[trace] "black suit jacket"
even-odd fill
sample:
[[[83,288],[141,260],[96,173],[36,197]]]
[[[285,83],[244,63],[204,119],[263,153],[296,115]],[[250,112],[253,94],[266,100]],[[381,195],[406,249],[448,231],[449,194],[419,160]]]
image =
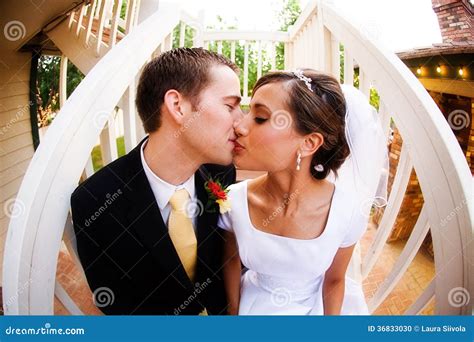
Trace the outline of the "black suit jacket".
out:
[[[77,250],[97,306],[106,314],[131,315],[159,315],[198,314],[205,307],[209,314],[226,314],[227,305],[222,274],[222,262],[224,237],[217,227],[218,209],[217,203],[210,209],[205,209],[208,199],[204,184],[210,177],[221,180],[226,186],[235,182],[236,174],[234,166],[203,165],[195,174],[196,193],[199,200],[204,206],[204,210],[197,220],[197,228],[198,258],[195,282],[191,282],[187,275],[171,240],[141,163],[140,150],[143,140],[134,150],[105,167],[78,186],[71,197],[72,216],[77,243]]]

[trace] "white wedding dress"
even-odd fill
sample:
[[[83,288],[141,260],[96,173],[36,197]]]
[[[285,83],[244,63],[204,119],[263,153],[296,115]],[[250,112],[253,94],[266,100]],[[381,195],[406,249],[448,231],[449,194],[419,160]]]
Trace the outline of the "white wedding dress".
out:
[[[247,180],[230,186],[229,196],[232,210],[220,216],[218,226],[235,234],[242,263],[248,269],[241,278],[241,294],[239,315],[324,315],[322,292],[322,286],[325,273],[330,266],[339,248],[351,246],[357,242],[365,231],[368,220],[351,200],[351,196],[336,185],[326,226],[320,237],[308,240],[290,238],[264,232],[254,227],[249,216],[247,193]],[[362,289],[360,284],[346,276],[345,292],[341,315],[369,315]]]

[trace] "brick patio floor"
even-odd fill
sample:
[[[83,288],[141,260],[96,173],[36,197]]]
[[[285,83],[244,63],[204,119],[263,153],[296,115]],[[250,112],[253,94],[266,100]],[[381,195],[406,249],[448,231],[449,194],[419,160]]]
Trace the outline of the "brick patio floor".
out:
[[[400,315],[410,306],[428,285],[434,275],[434,265],[431,257],[424,250],[420,250],[405,274],[389,296],[374,313],[376,315]],[[93,305],[92,294],[85,280],[69,255],[64,245],[60,252],[57,273],[57,278],[60,283],[83,312],[88,315],[99,315],[102,313]],[[404,246],[403,240],[398,242],[386,244],[381,257],[363,283],[364,292],[367,300],[371,298],[390,270]],[[370,227],[361,241],[361,247],[363,257],[374,237],[376,230],[374,227]],[[62,315],[68,315],[69,313],[59,301],[55,298],[55,314]],[[433,301],[423,310],[422,314],[434,314],[434,303]]]

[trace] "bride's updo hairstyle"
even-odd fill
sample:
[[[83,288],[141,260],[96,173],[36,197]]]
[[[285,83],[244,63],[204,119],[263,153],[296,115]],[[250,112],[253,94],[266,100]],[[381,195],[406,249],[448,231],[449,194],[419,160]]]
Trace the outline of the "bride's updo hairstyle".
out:
[[[291,112],[295,128],[298,133],[305,135],[312,133],[320,133],[324,138],[324,142],[312,157],[310,169],[312,176],[317,179],[325,179],[332,170],[337,177],[337,171],[349,155],[350,151],[345,135],[345,125],[346,103],[339,82],[331,76],[311,69],[303,69],[295,72],[279,71],[269,73],[260,78],[254,86],[253,93],[266,84],[277,83],[283,83],[287,90],[287,105]],[[324,169],[317,166],[322,165]]]

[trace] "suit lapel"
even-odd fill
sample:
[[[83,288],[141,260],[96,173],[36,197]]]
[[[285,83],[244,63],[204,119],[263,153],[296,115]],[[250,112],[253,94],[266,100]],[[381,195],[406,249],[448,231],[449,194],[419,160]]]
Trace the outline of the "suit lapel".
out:
[[[205,167],[201,167],[195,174],[195,183],[197,198],[203,205],[203,212],[198,218],[197,222],[198,262],[198,270],[197,275],[201,274],[200,268],[211,264],[211,259],[213,256],[213,250],[210,246],[210,235],[214,232],[219,213],[217,203],[211,207],[215,211],[206,210],[208,200],[209,200],[207,192],[205,188],[205,183],[211,176],[206,172]]]
[[[168,229],[162,217],[157,203],[152,190],[146,177],[141,161],[141,146],[144,140],[127,156],[129,159],[128,166],[130,171],[129,175],[128,194],[131,203],[127,216],[129,220],[129,224],[135,232],[140,241],[149,251],[164,272],[175,278],[187,289],[192,288],[192,284],[186,273],[168,233]]]

